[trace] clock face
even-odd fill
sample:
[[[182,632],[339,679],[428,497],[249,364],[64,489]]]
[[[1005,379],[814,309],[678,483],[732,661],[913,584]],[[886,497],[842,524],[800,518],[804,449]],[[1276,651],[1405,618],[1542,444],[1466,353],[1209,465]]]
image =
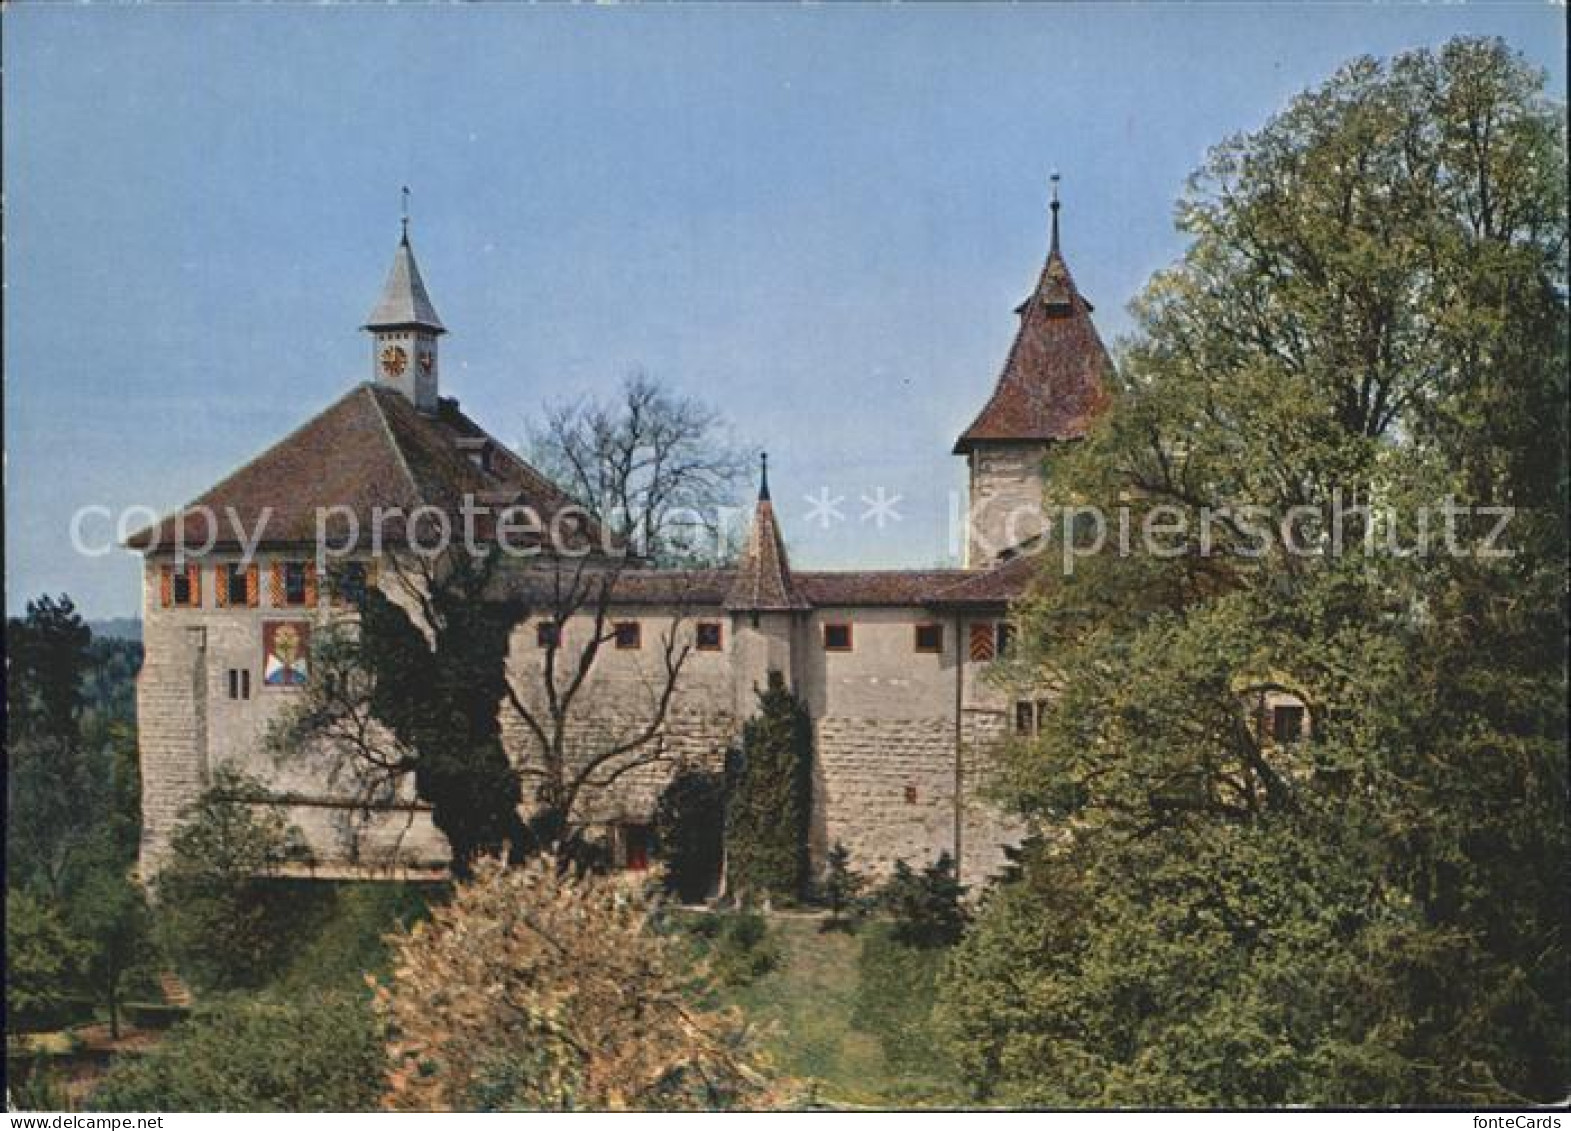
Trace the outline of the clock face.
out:
[[[402,347],[392,345],[383,349],[380,355],[380,363],[384,372],[391,376],[399,376],[407,367],[408,355]]]
[[[421,351],[419,355],[419,365],[424,373],[430,374],[434,368],[435,362],[435,356],[433,352],[427,351]]]

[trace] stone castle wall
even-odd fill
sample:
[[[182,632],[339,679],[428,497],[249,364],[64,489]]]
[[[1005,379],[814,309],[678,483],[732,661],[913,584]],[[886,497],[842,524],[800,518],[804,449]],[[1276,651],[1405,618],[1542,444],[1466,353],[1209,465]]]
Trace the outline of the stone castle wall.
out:
[[[1002,845],[1018,840],[1019,830],[985,801],[988,759],[1009,724],[1008,702],[982,678],[987,667],[964,656],[970,622],[916,608],[822,608],[801,616],[734,617],[717,608],[677,617],[672,611],[642,606],[613,611],[613,619],[637,619],[643,646],[633,651],[606,645],[579,697],[570,732],[577,758],[638,732],[650,716],[663,679],[662,641],[667,632],[689,633],[698,618],[723,625],[722,650],[690,653],[661,738],[661,760],[584,794],[581,816],[606,825],[648,823],[660,793],[678,766],[722,768],[771,666],[782,663],[814,719],[815,755],[811,854],[818,867],[837,840],[850,850],[854,868],[882,877],[902,858],[917,867],[960,845],[965,882],[978,884],[1003,862]],[[261,683],[263,622],[288,619],[319,628],[342,610],[269,608],[266,595],[258,608],[214,608],[209,585],[201,608],[161,608],[156,563],[149,563],[144,610],[147,658],[138,686],[144,785],[144,871],[155,873],[183,809],[195,800],[218,767],[233,766],[288,798],[285,815],[298,829],[317,874],[428,872],[444,867],[446,844],[412,795],[369,815],[352,805],[353,791],[324,758],[297,754],[281,761],[268,746],[268,729],[302,693]],[[540,708],[542,654],[533,620],[515,630],[508,662],[514,686]],[[522,766],[538,759],[535,737],[510,706],[500,706],[504,744]],[[844,654],[823,649],[823,626],[852,623],[855,647]],[[914,627],[942,623],[945,643],[940,654],[916,652]],[[250,699],[229,697],[229,671],[250,669]],[[575,655],[578,626],[569,625],[567,652]],[[957,820],[956,774],[965,793]]]

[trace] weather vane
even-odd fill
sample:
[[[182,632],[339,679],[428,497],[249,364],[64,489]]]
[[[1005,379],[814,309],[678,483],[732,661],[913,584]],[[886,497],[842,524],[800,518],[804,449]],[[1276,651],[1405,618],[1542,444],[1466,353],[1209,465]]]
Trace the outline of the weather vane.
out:
[[[401,190],[402,200],[402,213],[401,218],[403,239],[407,241],[409,221],[409,208],[410,190],[407,186],[403,186]]]

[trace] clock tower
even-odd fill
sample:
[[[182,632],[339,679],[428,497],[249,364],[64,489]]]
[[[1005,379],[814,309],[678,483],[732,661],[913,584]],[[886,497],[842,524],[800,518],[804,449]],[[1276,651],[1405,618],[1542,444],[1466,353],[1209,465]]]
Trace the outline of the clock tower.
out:
[[[408,235],[408,220],[405,216],[402,237],[379,300],[362,328],[371,333],[373,380],[399,390],[421,411],[435,413],[438,402],[438,338],[446,332],[431,302],[416,263]]]

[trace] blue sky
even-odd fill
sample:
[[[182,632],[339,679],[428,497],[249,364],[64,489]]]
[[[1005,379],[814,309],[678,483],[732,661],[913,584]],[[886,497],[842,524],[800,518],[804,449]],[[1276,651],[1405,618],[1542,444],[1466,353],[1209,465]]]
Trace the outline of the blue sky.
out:
[[[397,239],[399,186],[413,187],[415,248],[444,322],[444,389],[506,441],[548,400],[610,388],[637,367],[716,404],[745,441],[766,447],[795,563],[822,567],[930,565],[945,557],[946,496],[964,483],[950,444],[988,395],[1046,245],[1046,175],[1063,171],[1065,251],[1109,341],[1129,327],[1124,308],[1151,272],[1179,254],[1171,204],[1210,144],[1261,122],[1356,53],[1384,54],[1466,33],[1499,34],[1549,72],[1552,91],[1565,98],[1564,10],[1556,5],[597,8],[309,6],[10,7],[4,12],[6,581],[9,610],[41,591],[69,591],[91,616],[129,615],[138,607],[138,569],[126,553],[84,558],[70,550],[70,516],[82,505],[176,507],[369,375],[368,347],[356,330],[373,302]],[[806,493],[844,495],[848,521],[824,530],[803,521]],[[883,528],[859,521],[860,495],[901,494],[903,521]]]

